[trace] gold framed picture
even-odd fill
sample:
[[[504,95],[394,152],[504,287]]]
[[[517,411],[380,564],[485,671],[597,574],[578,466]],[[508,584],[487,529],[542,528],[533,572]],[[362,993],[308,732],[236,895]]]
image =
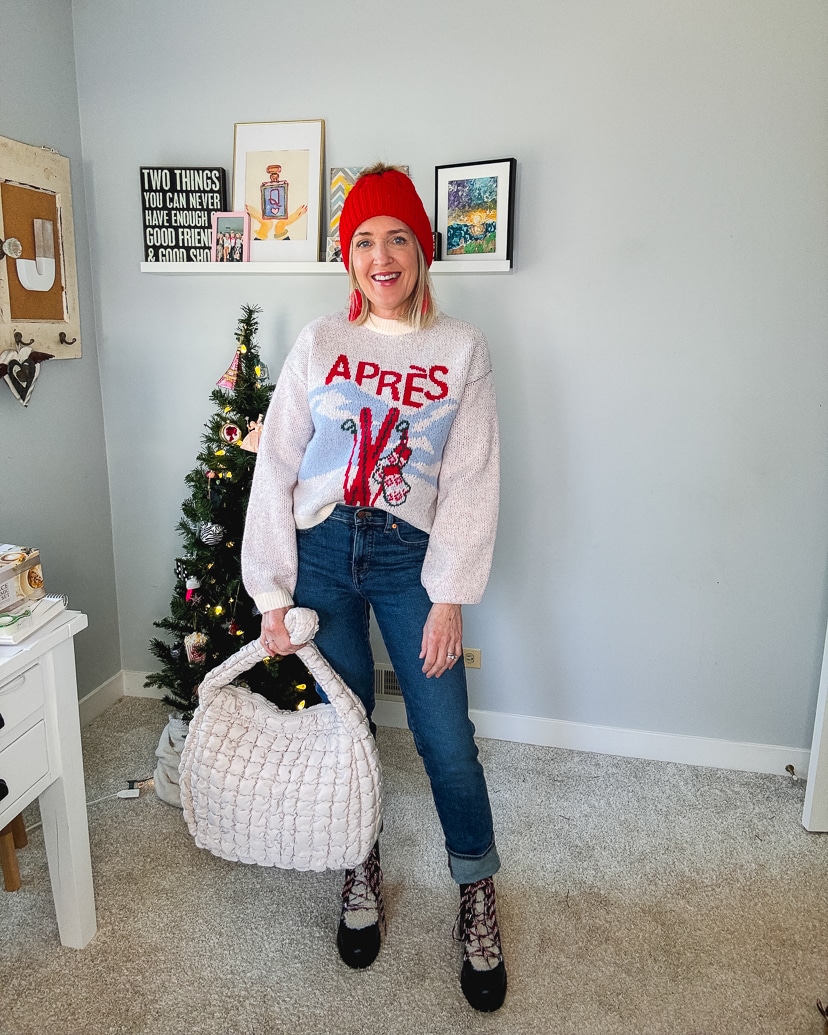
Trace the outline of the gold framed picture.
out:
[[[232,208],[237,212],[247,212],[251,218],[250,261],[319,261],[322,196],[322,175],[324,152],[324,120],[308,120],[291,122],[255,123],[237,123],[235,127]]]

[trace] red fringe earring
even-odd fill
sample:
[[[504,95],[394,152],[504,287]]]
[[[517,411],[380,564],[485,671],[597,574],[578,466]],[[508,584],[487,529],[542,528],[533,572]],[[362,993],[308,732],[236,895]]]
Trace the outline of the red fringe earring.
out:
[[[356,321],[359,317],[362,311],[363,302],[361,293],[358,289],[354,289],[350,295],[350,301],[348,318],[350,322]]]
[[[430,302],[430,293],[428,288],[425,289],[421,310],[421,315],[424,316],[426,315]]]

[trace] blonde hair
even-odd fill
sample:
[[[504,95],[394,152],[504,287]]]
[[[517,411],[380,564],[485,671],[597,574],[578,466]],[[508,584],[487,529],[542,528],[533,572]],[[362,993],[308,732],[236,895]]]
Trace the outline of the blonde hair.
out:
[[[412,230],[412,236],[417,250],[418,264],[416,284],[409,298],[403,318],[415,331],[428,329],[435,323],[439,312],[434,295],[433,285],[422,247]],[[354,323],[361,326],[368,320],[370,305],[368,300],[358,283],[354,272],[353,257],[354,243],[352,238],[348,274],[351,294],[356,291],[361,299],[361,311]],[[399,166],[378,162],[360,172],[357,179],[390,171],[395,171],[407,176],[407,170]]]

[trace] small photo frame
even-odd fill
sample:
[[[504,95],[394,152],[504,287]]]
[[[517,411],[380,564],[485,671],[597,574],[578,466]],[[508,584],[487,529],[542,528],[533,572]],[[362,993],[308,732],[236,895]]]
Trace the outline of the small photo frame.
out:
[[[517,161],[513,158],[463,163],[436,167],[435,195],[436,201],[435,227],[442,244],[440,259],[446,261],[508,260],[512,264],[514,207],[514,192]]]
[[[250,215],[250,261],[319,261],[321,221],[324,137],[324,120],[309,120],[296,122],[236,123],[234,136],[233,209]]]
[[[250,260],[250,218],[248,214],[243,212],[217,212],[212,215],[211,262],[246,262]]]

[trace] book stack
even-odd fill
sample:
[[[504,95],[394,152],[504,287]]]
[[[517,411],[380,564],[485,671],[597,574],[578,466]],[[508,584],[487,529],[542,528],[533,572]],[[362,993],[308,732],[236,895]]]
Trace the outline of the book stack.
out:
[[[5,646],[18,644],[55,617],[66,608],[68,601],[65,596],[47,595],[34,601],[10,610],[0,613],[0,646]]]

